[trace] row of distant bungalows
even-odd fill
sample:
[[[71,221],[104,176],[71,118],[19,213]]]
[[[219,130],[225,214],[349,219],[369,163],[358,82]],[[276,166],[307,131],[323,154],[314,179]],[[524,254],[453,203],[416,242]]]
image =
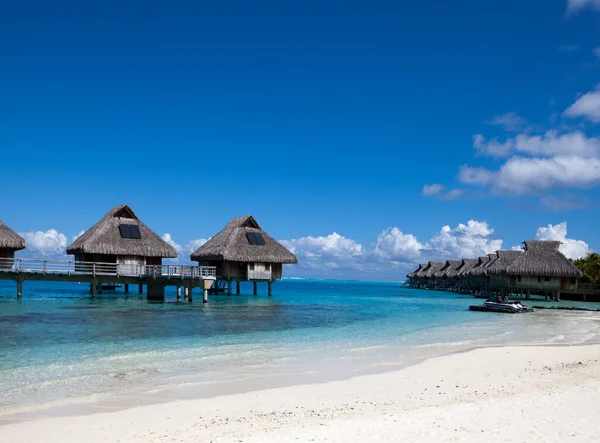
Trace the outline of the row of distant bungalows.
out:
[[[469,292],[514,290],[528,293],[533,292],[549,293],[558,298],[561,290],[577,290],[578,278],[582,275],[578,268],[559,251],[560,241],[525,241],[523,250],[501,250],[479,258],[456,260],[448,260],[444,262],[431,261],[420,265],[418,269],[407,275],[407,282],[410,287],[462,291]]]
[[[120,275],[135,275],[140,266],[162,265],[164,259],[178,257],[178,251],[141,221],[132,209],[127,205],[120,205],[111,209],[94,225],[87,230],[70,245],[66,249],[67,254],[73,255],[76,263],[86,262],[119,264]],[[215,266],[217,270],[217,278],[229,281],[273,281],[282,278],[282,265],[297,263],[297,257],[263,230],[252,216],[235,217],[220,231],[190,255],[190,259],[203,266]],[[15,252],[26,248],[26,241],[18,234],[0,220],[0,269],[12,268],[15,257]]]

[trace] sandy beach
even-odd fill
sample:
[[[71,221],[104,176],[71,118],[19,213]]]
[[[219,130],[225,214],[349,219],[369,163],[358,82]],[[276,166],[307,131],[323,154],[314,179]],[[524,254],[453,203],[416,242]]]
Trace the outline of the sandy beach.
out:
[[[333,442],[390,441],[477,441],[483,439],[489,442],[580,441],[597,441],[600,425],[597,420],[600,410],[600,345],[579,346],[536,346],[484,348],[430,359],[399,371],[358,377],[343,381],[265,390],[198,400],[175,401],[83,416],[53,417],[40,418],[32,416],[19,422],[0,426],[0,440],[8,442],[205,442],[324,441]]]

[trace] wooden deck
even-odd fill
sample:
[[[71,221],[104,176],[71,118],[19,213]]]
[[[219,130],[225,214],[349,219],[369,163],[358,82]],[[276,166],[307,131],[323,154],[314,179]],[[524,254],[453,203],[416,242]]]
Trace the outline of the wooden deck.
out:
[[[127,289],[129,284],[140,284],[140,293],[142,285],[146,285],[148,289],[148,298],[159,299],[164,299],[164,286],[174,286],[178,288],[178,296],[182,287],[191,300],[192,288],[201,287],[204,292],[203,301],[207,302],[207,291],[216,280],[216,267],[206,266],[160,265],[144,265],[70,261],[64,260],[25,259],[12,259],[0,258],[0,280],[13,280],[17,282],[17,296],[22,297],[22,282],[26,280],[74,282],[90,282],[90,291],[94,297],[103,283],[125,284]]]

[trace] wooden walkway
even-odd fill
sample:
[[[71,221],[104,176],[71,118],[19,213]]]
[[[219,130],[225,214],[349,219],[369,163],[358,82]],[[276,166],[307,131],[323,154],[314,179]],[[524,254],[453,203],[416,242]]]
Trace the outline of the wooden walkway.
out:
[[[166,265],[147,265],[68,261],[63,260],[27,259],[12,259],[0,258],[0,280],[13,280],[17,282],[17,296],[22,297],[22,282],[26,280],[58,281],[69,282],[90,282],[90,291],[95,298],[99,287],[104,283],[124,284],[128,290],[128,284],[139,284],[141,294],[142,284],[147,286],[148,298],[157,300],[164,299],[164,286],[176,286],[178,295],[180,294],[180,288],[184,288],[187,295],[191,301],[192,289],[198,287],[203,288],[203,301],[207,303],[207,292],[216,280],[216,267],[200,266]]]

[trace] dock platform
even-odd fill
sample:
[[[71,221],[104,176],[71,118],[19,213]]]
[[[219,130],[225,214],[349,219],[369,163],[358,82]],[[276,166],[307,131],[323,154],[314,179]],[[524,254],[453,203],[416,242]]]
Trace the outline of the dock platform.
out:
[[[178,298],[183,287],[187,299],[191,301],[193,288],[203,288],[203,302],[208,302],[208,290],[215,284],[217,277],[217,268],[210,266],[157,265],[122,264],[94,262],[87,262],[22,258],[0,258],[0,280],[15,280],[17,285],[17,297],[22,298],[22,282],[28,280],[74,282],[85,282],[90,283],[90,292],[93,298],[102,292],[102,284],[124,285],[126,293],[129,289],[129,284],[138,285],[140,294],[143,292],[143,284],[147,286],[147,296],[149,300],[164,300],[164,287],[169,286],[176,286]]]

